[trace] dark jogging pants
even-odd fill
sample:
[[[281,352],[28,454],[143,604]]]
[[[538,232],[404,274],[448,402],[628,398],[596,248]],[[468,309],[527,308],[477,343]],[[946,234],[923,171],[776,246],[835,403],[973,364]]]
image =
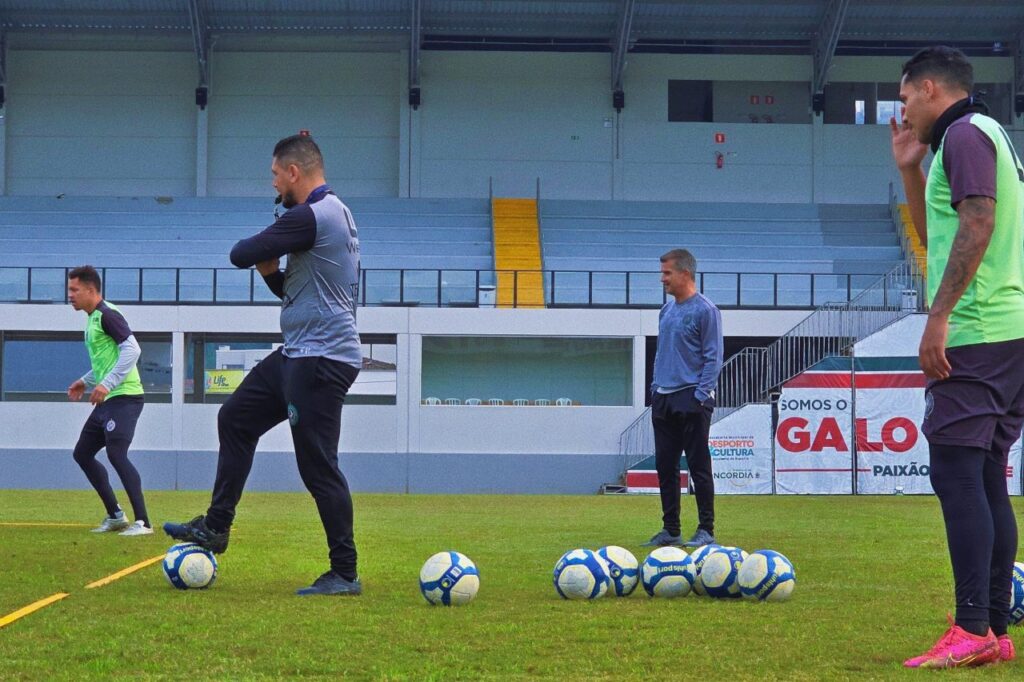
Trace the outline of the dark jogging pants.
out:
[[[353,534],[353,508],[348,484],[338,465],[341,412],[347,393],[360,371],[347,364],[321,357],[287,358],[279,348],[266,357],[249,373],[218,413],[219,458],[211,505],[206,519],[213,529],[229,529],[251,468],[259,437],[287,418],[290,423],[299,474],[314,499],[327,537],[331,568],[347,579],[355,579],[357,557]]]
[[[680,456],[685,452],[696,499],[698,515],[698,527],[714,534],[714,486],[711,457],[708,442],[712,409],[701,405],[694,396],[694,387],[668,394],[654,394],[652,402],[652,418],[655,442],[655,459],[658,476],[663,514],[663,527],[674,535],[680,535]]]
[[[128,458],[128,451],[134,436],[137,421],[144,407],[144,397],[140,395],[110,397],[95,407],[84,425],[74,450],[73,456],[102,500],[109,518],[115,516],[119,509],[116,496],[110,484],[107,470],[95,457],[105,447],[108,459],[118,475],[128,495],[135,519],[144,521],[147,527],[150,523],[146,509],[140,474]]]

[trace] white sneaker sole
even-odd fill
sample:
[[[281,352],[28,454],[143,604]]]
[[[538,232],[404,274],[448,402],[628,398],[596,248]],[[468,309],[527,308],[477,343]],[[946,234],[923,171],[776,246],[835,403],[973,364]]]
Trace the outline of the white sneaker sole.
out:
[[[119,533],[120,536],[133,536],[152,535],[154,532],[152,528],[138,527],[133,527],[129,529]]]

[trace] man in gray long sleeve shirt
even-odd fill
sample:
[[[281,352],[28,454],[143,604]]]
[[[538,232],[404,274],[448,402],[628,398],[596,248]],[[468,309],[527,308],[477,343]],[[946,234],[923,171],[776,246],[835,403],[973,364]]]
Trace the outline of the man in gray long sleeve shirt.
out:
[[[681,545],[693,547],[714,543],[714,484],[708,439],[716,386],[723,359],[723,345],[720,312],[712,302],[697,291],[695,279],[696,265],[694,257],[686,250],[676,249],[661,256],[662,281],[670,299],[662,308],[659,318],[659,332],[652,387],[652,419],[655,437],[656,462],[663,514],[663,527],[647,544],[652,546]],[[682,543],[680,518],[680,455],[685,452],[697,502],[698,514],[697,530],[688,542]]]
[[[357,595],[361,593],[353,531],[353,506],[348,484],[338,465],[341,413],[345,399],[362,366],[362,351],[355,321],[360,267],[359,237],[351,212],[325,182],[322,153],[310,136],[298,135],[283,139],[275,146],[271,168],[276,188],[287,211],[265,230],[236,244],[229,255],[237,268],[256,267],[272,292],[282,299],[280,322],[285,345],[268,355],[248,374],[218,414],[219,456],[211,503],[206,514],[185,523],[166,523],[163,530],[176,539],[197,543],[217,554],[226,550],[235,513],[252,466],[258,439],[281,421],[289,421],[300,476],[316,503],[327,539],[330,568],[309,586],[298,590],[299,595]],[[279,268],[279,258],[288,256],[286,271]]]

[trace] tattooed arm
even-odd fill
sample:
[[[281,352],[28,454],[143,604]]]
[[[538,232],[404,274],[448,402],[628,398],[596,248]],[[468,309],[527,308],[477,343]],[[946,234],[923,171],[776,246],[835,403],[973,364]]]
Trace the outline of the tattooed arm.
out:
[[[948,318],[975,275],[991,239],[994,228],[994,199],[982,196],[968,196],[958,204],[959,226],[942,278],[929,312],[929,318],[919,347],[919,360],[923,371],[929,378],[938,379],[948,378],[951,369],[945,355],[945,346],[948,330]]]
[[[961,201],[957,207],[960,223],[940,285],[931,306],[930,315],[947,318],[973,278],[991,239],[994,228],[994,200],[988,197],[970,196]]]

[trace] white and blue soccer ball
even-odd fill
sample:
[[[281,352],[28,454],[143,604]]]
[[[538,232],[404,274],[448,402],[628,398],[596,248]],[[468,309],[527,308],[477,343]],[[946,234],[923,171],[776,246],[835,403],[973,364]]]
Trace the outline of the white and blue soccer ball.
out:
[[[173,545],[166,554],[162,563],[163,572],[169,583],[174,587],[182,590],[207,588],[213,583],[217,575],[218,565],[216,558],[211,552],[195,543],[183,543]]]
[[[714,598],[737,598],[741,596],[738,581],[739,570],[747,555],[743,550],[735,547],[719,547],[710,551],[704,559],[697,577],[701,584],[704,594]]]
[[[1014,567],[1012,578],[1010,624],[1015,625],[1019,625],[1024,624],[1024,563],[1017,562]]]
[[[720,545],[714,544],[710,544],[701,546],[694,550],[690,555],[694,565],[695,580],[693,586],[694,593],[701,596],[705,596],[704,588],[700,580],[700,570],[708,555],[714,550],[720,548]]]
[[[794,567],[787,557],[780,553],[772,550],[759,550],[750,554],[743,562],[739,570],[737,581],[743,597],[766,601],[784,601],[790,597],[795,586],[796,580]]]
[[[611,584],[610,567],[598,554],[588,549],[574,549],[564,554],[556,563],[553,574],[554,586],[559,595],[565,599],[593,599],[601,597],[607,592]]]
[[[639,563],[635,556],[625,548],[613,545],[600,548],[597,553],[608,565],[613,588],[616,596],[624,597],[632,593],[635,589],[639,581]]]
[[[479,572],[474,562],[464,555],[455,551],[443,551],[433,555],[426,561],[421,569],[419,577],[420,590],[427,601],[433,605],[456,606],[467,604],[474,599],[479,589]]]
[[[673,598],[686,596],[691,591],[696,576],[692,559],[684,550],[676,547],[661,547],[652,551],[645,560],[641,568],[641,581],[646,592],[653,597]]]

